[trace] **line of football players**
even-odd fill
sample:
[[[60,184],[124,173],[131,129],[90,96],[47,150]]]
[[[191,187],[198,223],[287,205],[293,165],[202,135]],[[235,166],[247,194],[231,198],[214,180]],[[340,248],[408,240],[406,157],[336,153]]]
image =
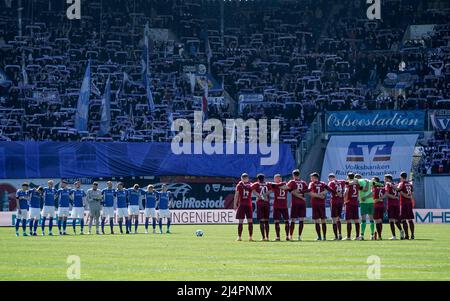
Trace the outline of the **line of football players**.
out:
[[[317,235],[317,240],[326,240],[327,231],[326,196],[330,193],[330,208],[334,240],[351,240],[351,233],[354,226],[356,236],[353,240],[363,240],[368,219],[369,223],[371,240],[382,239],[383,219],[386,209],[388,217],[393,240],[397,239],[396,229],[399,230],[401,239],[414,239],[413,186],[407,179],[406,171],[400,174],[400,180],[399,184],[394,184],[392,175],[388,174],[384,175],[384,183],[377,177],[370,179],[363,179],[360,174],[348,173],[346,180],[338,180],[334,174],[328,174],[329,183],[320,181],[318,172],[310,174],[310,180],[309,184],[300,178],[300,170],[293,170],[291,181],[283,182],[280,174],[274,176],[273,182],[266,182],[264,174],[258,174],[255,182],[251,183],[248,174],[242,174],[240,182],[237,184],[234,199],[234,206],[238,222],[238,241],[242,241],[243,224],[246,219],[248,224],[249,239],[253,241],[253,212],[252,195],[256,196],[256,211],[263,242],[269,240],[270,194],[273,194],[273,220],[275,227],[275,240],[280,241],[280,222],[284,221],[286,240],[293,240],[295,227],[298,222],[298,240],[302,240],[302,235],[307,209],[306,195],[309,195],[312,212],[312,217]],[[344,238],[342,234],[341,217],[344,212],[347,231]],[[291,205],[289,213],[287,194],[291,192]]]

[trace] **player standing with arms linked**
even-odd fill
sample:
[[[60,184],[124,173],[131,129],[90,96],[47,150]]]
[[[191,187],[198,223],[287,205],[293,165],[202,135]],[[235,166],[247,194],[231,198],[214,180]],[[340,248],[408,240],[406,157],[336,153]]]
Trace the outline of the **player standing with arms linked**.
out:
[[[130,233],[128,226],[128,220],[129,220],[127,207],[128,207],[127,191],[128,190],[124,189],[123,183],[118,183],[116,193],[115,191],[117,202],[117,211],[118,221],[120,232],[122,235],[123,233],[123,219],[125,222],[126,230],[126,234]]]
[[[290,235],[289,214],[287,204],[287,191],[289,188],[287,187],[285,182],[282,182],[282,178],[280,174],[276,174],[274,177],[274,183],[267,183],[268,190],[274,193],[273,213],[273,217],[275,225],[276,236],[275,241],[280,241],[280,220],[283,219],[285,223],[286,241],[290,241]]]
[[[28,212],[29,208],[28,200],[29,198],[29,184],[27,183],[23,183],[21,189],[18,189],[16,193],[16,208],[17,208],[15,228],[16,232],[16,236],[19,236],[19,231],[20,223],[22,222],[23,237],[24,236],[28,236],[26,232]]]
[[[150,185],[147,186],[147,190],[145,193],[145,209],[144,213],[145,217],[145,233],[148,234],[149,218],[152,218],[152,222],[153,234],[157,233],[156,232],[157,215],[156,214],[156,204],[158,197],[158,192],[154,190],[154,186],[150,184]]]
[[[413,197],[413,186],[411,182],[407,181],[407,173],[403,171],[400,175],[400,182],[396,189],[399,191],[400,197],[400,218],[402,222],[405,235],[404,239],[415,239],[414,233],[415,227],[414,228]],[[411,231],[411,236],[409,236],[408,229],[408,224]]]
[[[385,194],[387,198],[387,204],[388,216],[391,230],[392,234],[391,240],[397,240],[396,236],[395,225],[399,229],[402,240],[404,237],[404,233],[401,227],[400,220],[400,205],[398,197],[398,193],[394,184],[393,183],[393,176],[387,173],[384,177],[385,185],[384,190],[385,188]]]
[[[57,191],[58,203],[58,226],[59,234],[62,235],[66,235],[67,219],[69,215],[70,211],[70,195],[71,191],[67,186],[67,181],[63,180],[62,182],[61,180],[61,188]]]
[[[166,218],[167,222],[167,229],[165,233],[170,234],[171,217],[169,208],[170,208],[172,201],[172,194],[169,190],[168,192],[168,188],[167,184],[163,184],[161,192],[159,192],[159,200],[158,205],[159,211],[158,213],[160,233],[161,235],[163,232],[162,228],[163,226],[163,218]]]
[[[297,240],[301,242],[301,237],[304,225],[304,220],[306,216],[306,203],[305,194],[309,192],[308,188],[308,184],[304,181],[300,179],[300,171],[297,169],[292,172],[292,179],[286,185],[291,193],[291,213],[290,234],[291,240],[293,237],[296,222],[298,221],[299,225],[298,236]]]
[[[37,236],[37,229],[40,218],[40,214],[42,199],[43,187],[39,186],[37,189],[33,189],[29,190],[29,218],[30,236]]]
[[[343,198],[345,187],[345,181],[341,180],[337,180],[335,175],[331,172],[328,176],[329,181],[328,186],[335,192],[331,194],[330,210],[331,208],[331,215],[333,226],[333,231],[335,236],[334,240],[342,240],[342,234],[341,219],[343,208],[344,201]]]
[[[110,232],[113,236],[114,234],[114,207],[115,189],[113,188],[113,184],[110,180],[107,183],[107,188],[103,189],[101,193],[102,193],[103,199],[102,203],[101,222],[101,226],[102,234],[105,234],[105,224],[107,216],[109,218]]]
[[[52,230],[53,224],[53,220],[55,216],[55,203],[57,191],[54,187],[54,183],[53,179],[48,181],[48,185],[47,187],[43,189],[44,204],[41,215],[42,217],[42,222],[41,226],[42,230],[42,235],[45,235],[45,227],[46,219],[48,216],[49,220],[49,236],[53,236]]]
[[[129,230],[131,234],[132,222],[134,219],[134,234],[137,234],[138,232],[139,219],[140,205],[141,197],[144,193],[144,191],[140,189],[139,185],[135,184],[132,189],[128,189],[128,197],[129,205],[128,203],[129,225]]]
[[[319,181],[319,175],[316,171],[310,175],[310,181],[308,188],[310,192],[311,198],[312,214],[312,218],[314,222],[318,241],[326,240],[326,221],[325,196],[328,191],[334,193],[333,191],[326,183]],[[323,237],[322,238],[320,225],[322,226]]]
[[[384,186],[378,182],[381,180],[377,177],[372,178],[373,185],[372,189],[374,204],[374,211],[373,216],[376,226],[377,233],[379,241],[380,240],[382,240],[382,230],[384,211],[384,203],[383,199],[385,198],[385,193]]]
[[[96,233],[98,235],[100,234],[99,227],[99,222],[101,210],[102,194],[100,190],[98,188],[98,183],[94,181],[92,188],[87,191],[87,197],[89,208],[89,210],[88,234],[89,234],[93,233],[91,232],[93,221],[95,221]]]
[[[360,174],[356,174],[355,177],[360,187],[359,193],[359,197],[361,217],[361,240],[364,240],[364,236],[366,227],[366,218],[369,217],[371,236],[371,240],[374,240],[374,234],[375,228],[373,215],[374,209],[374,203],[372,191],[372,181],[367,179],[363,179]]]
[[[264,174],[257,174],[257,182],[254,182],[251,186],[251,190],[257,197],[256,205],[257,207],[257,218],[259,222],[260,226],[260,230],[262,235],[262,241],[269,241],[269,230],[270,206],[268,189]]]
[[[83,235],[84,233],[84,214],[86,202],[86,195],[85,191],[81,188],[81,182],[77,180],[74,184],[75,188],[71,190],[71,196],[73,201],[72,212],[71,212],[73,231],[75,235],[76,233],[76,222],[78,218],[80,222],[80,234]]]
[[[355,175],[352,173],[348,173],[348,181],[346,182],[346,186],[344,194],[345,214],[346,221],[347,225],[347,237],[343,240],[351,240],[352,223],[354,223],[355,227],[356,236],[354,240],[361,240],[360,233],[359,209],[358,206],[358,198],[360,187],[358,183],[355,179]]]
[[[249,240],[252,241],[253,229],[253,214],[252,207],[251,186],[249,182],[249,177],[247,173],[242,173],[240,182],[236,186],[234,198],[234,209],[236,212],[236,218],[238,221],[238,234],[237,241],[242,241],[243,224],[245,218],[248,224]]]

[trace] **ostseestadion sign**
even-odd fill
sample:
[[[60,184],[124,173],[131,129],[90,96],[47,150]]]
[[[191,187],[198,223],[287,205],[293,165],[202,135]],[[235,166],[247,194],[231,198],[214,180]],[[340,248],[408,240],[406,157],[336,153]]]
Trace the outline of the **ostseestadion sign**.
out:
[[[424,130],[425,120],[425,115],[424,111],[414,111],[379,110],[375,111],[345,111],[327,112],[326,117],[326,127],[328,132],[344,132],[373,131],[420,131]]]

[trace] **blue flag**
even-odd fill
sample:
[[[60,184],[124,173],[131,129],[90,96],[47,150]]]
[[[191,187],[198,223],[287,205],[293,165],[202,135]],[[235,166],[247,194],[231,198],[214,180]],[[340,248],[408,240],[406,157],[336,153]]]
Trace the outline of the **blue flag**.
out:
[[[147,98],[149,110],[152,112],[155,111],[155,106],[152,94],[151,87],[151,83],[149,77],[149,31],[148,22],[145,27],[144,34],[144,49],[141,62],[143,70],[143,83],[146,89]]]
[[[3,87],[7,87],[11,85],[12,83],[12,81],[8,79],[7,75],[6,75],[2,69],[0,69],[0,86]]]
[[[91,63],[89,59],[85,74],[80,91],[79,96],[76,115],[75,120],[75,128],[79,131],[88,131],[88,124],[89,102],[90,94],[91,74],[90,67]]]
[[[109,76],[105,87],[105,89],[104,94],[102,98],[101,113],[101,118],[99,134],[101,135],[105,135],[110,133],[111,117],[110,109],[111,95],[111,89],[110,78]]]

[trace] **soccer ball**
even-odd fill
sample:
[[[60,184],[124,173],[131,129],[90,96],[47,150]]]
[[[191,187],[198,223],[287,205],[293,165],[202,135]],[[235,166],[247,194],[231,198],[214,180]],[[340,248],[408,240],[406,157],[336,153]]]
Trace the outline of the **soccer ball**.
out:
[[[196,230],[195,234],[196,234],[197,237],[201,237],[205,234],[204,233],[202,230]]]

